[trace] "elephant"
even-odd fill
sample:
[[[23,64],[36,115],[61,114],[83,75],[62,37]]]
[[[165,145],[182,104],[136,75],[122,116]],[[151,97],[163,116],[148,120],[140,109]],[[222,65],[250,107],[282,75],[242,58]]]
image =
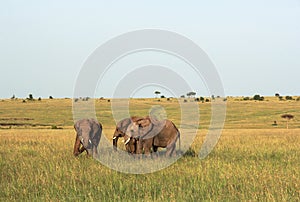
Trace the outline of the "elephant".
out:
[[[74,127],[76,131],[76,137],[74,146],[74,150],[73,152],[74,156],[77,156],[83,152],[86,151],[88,156],[94,156],[98,154],[97,148],[100,141],[101,136],[102,132],[102,124],[93,119],[81,119],[83,120],[78,120],[74,125]]]
[[[117,150],[117,144],[118,140],[120,137],[124,137],[128,126],[133,122],[136,121],[143,119],[144,118],[140,117],[133,116],[129,118],[126,118],[118,122],[115,129],[113,136],[113,147],[116,152]]]
[[[158,147],[166,148],[166,156],[171,157],[176,155],[176,143],[179,139],[179,150],[180,148],[180,132],[172,121],[165,119],[160,121],[150,117],[146,117],[146,118],[135,121],[128,126],[126,133],[126,142],[125,140],[126,150],[130,153],[140,154],[144,151],[145,156],[151,156],[151,147],[156,154]]]

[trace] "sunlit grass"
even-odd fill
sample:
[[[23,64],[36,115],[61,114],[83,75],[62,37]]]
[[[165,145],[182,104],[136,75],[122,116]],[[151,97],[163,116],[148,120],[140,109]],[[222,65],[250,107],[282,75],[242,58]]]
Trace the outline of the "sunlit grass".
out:
[[[45,124],[41,126],[14,126],[10,129],[3,125],[0,134],[0,201],[145,201],[300,201],[300,131],[298,118],[299,114],[299,102],[294,101],[290,102],[266,101],[261,102],[247,101],[229,101],[225,128],[217,145],[210,155],[202,161],[198,157],[185,156],[169,167],[155,173],[140,175],[120,173],[104,166],[98,161],[88,158],[83,154],[78,158],[73,157],[72,151],[75,138],[75,132],[72,126],[71,100],[45,100],[25,103],[7,100],[0,103],[0,118],[7,118],[3,122],[20,122]],[[105,100],[97,100],[96,104],[97,114],[104,127],[104,134],[111,140],[114,129],[114,122],[110,110],[110,103]],[[192,150],[198,152],[207,132],[208,120],[210,108],[209,103],[202,103],[198,106],[203,115],[200,121],[202,125],[194,142],[191,146]],[[146,114],[150,106],[159,102],[151,100],[133,100],[131,106],[135,109],[134,114]],[[176,122],[179,115],[178,105],[176,101],[169,103],[162,101],[161,105],[165,106],[169,118]],[[296,119],[290,122],[290,129],[285,129],[285,121],[280,119],[280,114],[286,112],[294,114]],[[62,126],[62,130],[52,130],[51,125]],[[276,117],[279,126],[273,127],[272,123]],[[28,117],[31,120],[11,119]],[[119,141],[121,149],[123,143]]]

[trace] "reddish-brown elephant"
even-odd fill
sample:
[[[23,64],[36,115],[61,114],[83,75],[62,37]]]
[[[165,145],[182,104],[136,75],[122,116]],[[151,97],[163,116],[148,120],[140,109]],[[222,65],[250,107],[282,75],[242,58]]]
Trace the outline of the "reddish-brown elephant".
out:
[[[146,118],[137,120],[130,124],[127,128],[125,139],[126,139],[125,143],[127,151],[130,153],[142,154],[143,152],[146,156],[150,156],[151,148],[153,149],[153,152],[157,152],[158,147],[166,148],[166,157],[176,156],[176,143],[178,139],[180,148],[180,132],[172,121],[164,119],[160,121],[147,117]]]

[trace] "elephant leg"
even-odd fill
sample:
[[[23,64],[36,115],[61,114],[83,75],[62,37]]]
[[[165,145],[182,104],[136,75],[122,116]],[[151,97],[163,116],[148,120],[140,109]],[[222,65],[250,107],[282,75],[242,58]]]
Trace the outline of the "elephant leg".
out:
[[[144,153],[145,157],[148,157],[146,158],[151,157],[151,147],[149,147],[149,146],[145,144],[144,147]]]
[[[93,156],[96,157],[97,157],[98,153],[97,148],[97,146],[93,145]]]
[[[81,148],[80,150],[81,143],[78,137],[76,136],[74,147],[73,154],[74,156],[78,156],[81,152],[82,154]]]
[[[158,150],[157,152],[158,148],[158,147],[153,145],[152,147],[153,151],[152,156],[154,157],[152,158],[157,158],[158,156]]]
[[[176,145],[173,141],[173,143],[167,146],[166,156],[169,157],[175,156],[176,155],[175,150]]]
[[[148,139],[144,140],[144,145],[143,143],[144,147],[143,145],[145,157],[151,157],[151,149],[153,146],[153,138]]]
[[[137,140],[136,145],[136,153],[135,157],[138,158],[140,158],[141,153],[142,155],[143,147],[143,142],[141,140]]]

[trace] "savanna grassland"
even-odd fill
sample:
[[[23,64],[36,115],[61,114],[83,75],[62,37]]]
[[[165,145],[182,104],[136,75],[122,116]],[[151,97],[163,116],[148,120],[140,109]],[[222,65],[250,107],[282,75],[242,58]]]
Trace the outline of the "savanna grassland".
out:
[[[197,135],[188,153],[172,165],[162,170],[148,174],[129,174],[117,172],[106,167],[96,160],[86,157],[85,153],[76,158],[72,154],[75,137],[75,132],[73,128],[72,105],[72,99],[47,99],[23,102],[19,100],[0,100],[0,201],[300,201],[300,101],[279,101],[274,97],[269,97],[262,101],[244,101],[239,98],[230,98],[227,102],[227,114],[224,128],[221,138],[212,152],[204,159],[199,159],[197,155],[210,125],[211,102],[199,103],[200,121]],[[180,106],[176,99],[169,101],[165,99],[131,99],[129,107],[131,115],[147,115],[152,105],[163,105],[169,119],[178,125],[180,121]],[[106,99],[98,99],[94,102],[98,119],[103,125],[103,133],[111,141],[115,125],[111,108],[111,102]],[[286,129],[286,120],[282,119],[281,115],[287,113],[294,115],[294,119],[289,121],[289,129]],[[121,141],[119,141],[120,148],[124,148]],[[278,125],[273,125],[275,120]]]

